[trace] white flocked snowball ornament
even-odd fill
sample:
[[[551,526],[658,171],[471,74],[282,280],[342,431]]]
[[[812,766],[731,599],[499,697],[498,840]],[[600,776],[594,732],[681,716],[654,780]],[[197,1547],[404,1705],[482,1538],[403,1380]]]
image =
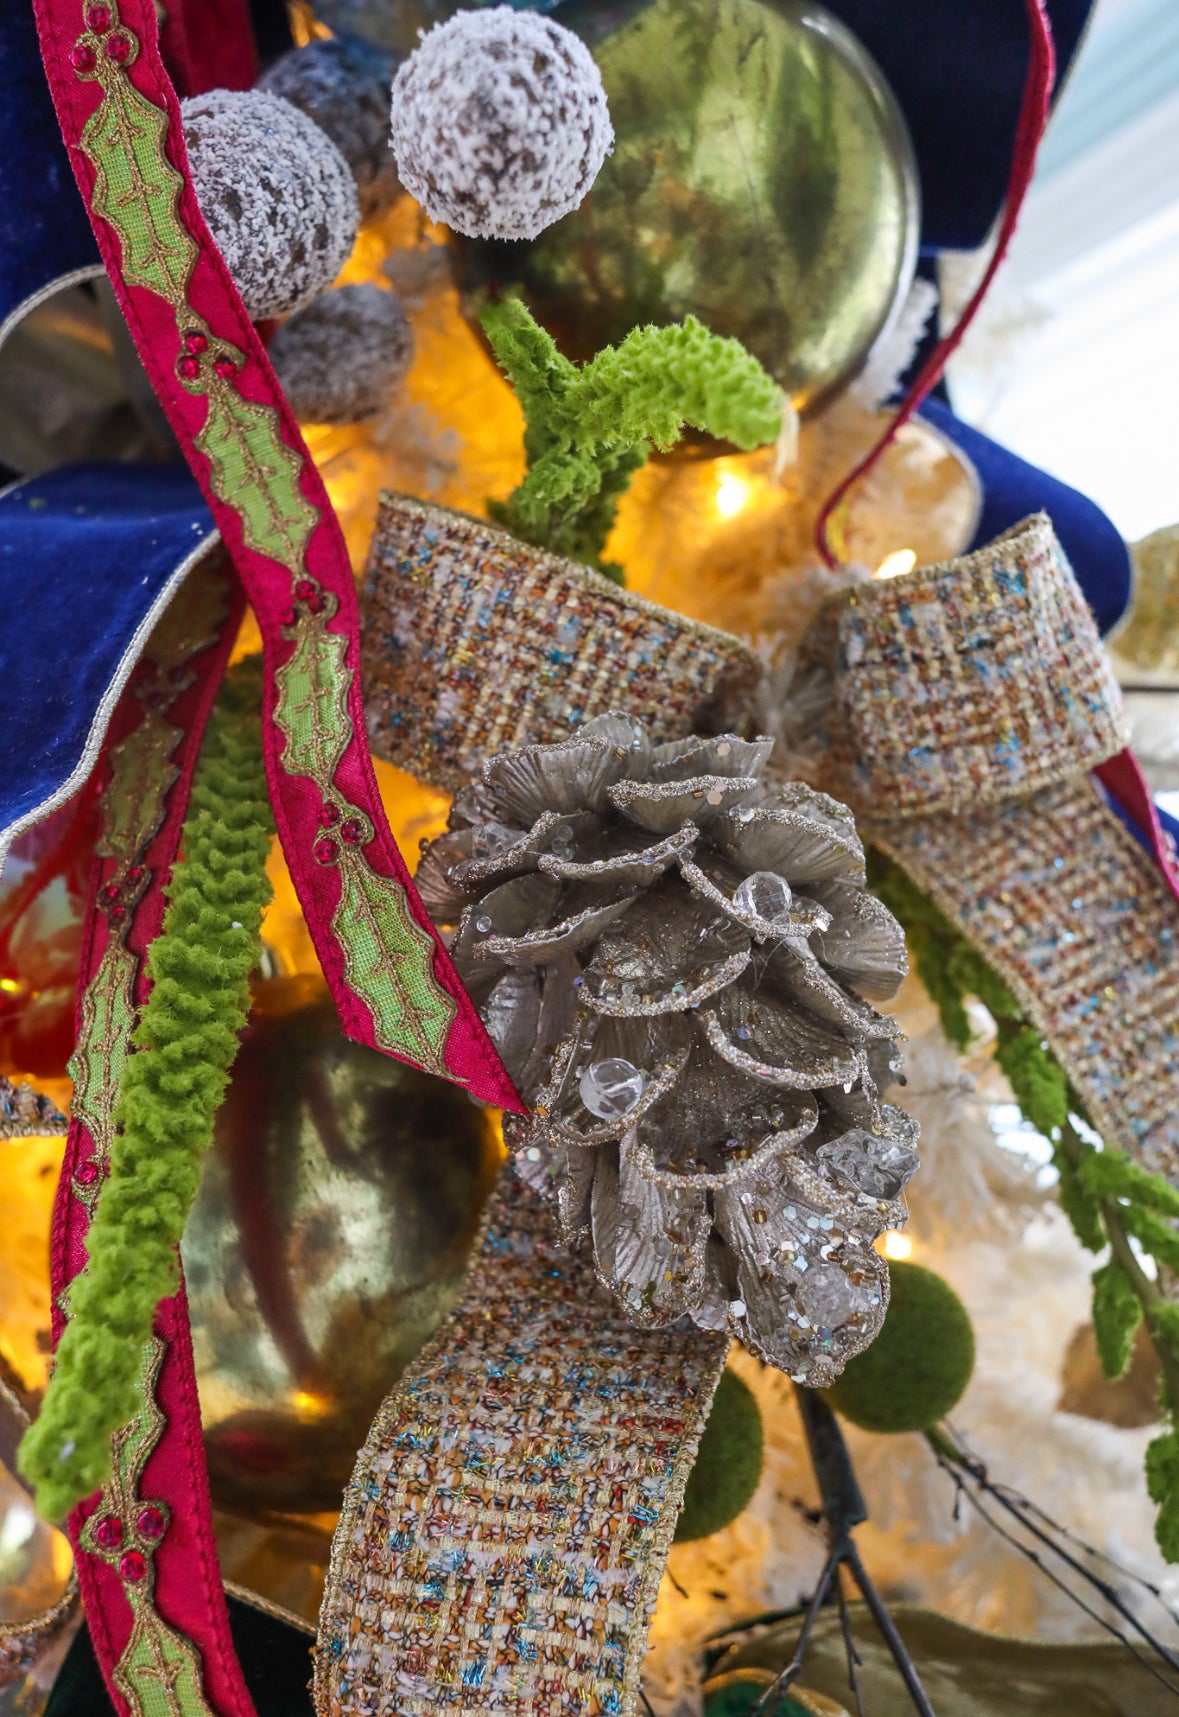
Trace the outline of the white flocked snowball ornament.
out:
[[[289,102],[266,92],[214,90],[181,102],[184,135],[198,204],[249,313],[255,320],[298,310],[331,284],[351,252],[360,220],[357,193],[347,162],[323,130]]]
[[[388,130],[388,102],[394,67],[393,56],[356,36],[315,40],[285,52],[264,74],[257,87],[290,102],[324,130],[349,164],[356,184],[362,215],[365,219],[382,214],[401,193],[391,151]]]
[[[428,33],[394,78],[391,112],[392,144],[401,182],[431,217],[470,237],[528,240],[582,203],[614,139],[601,76],[587,48],[573,33],[548,18],[502,6],[458,13]]]
[[[268,354],[294,412],[301,421],[335,424],[359,422],[378,413],[388,404],[411,365],[414,347],[411,329],[397,293],[371,284],[348,284],[327,292],[283,323],[271,341]]]

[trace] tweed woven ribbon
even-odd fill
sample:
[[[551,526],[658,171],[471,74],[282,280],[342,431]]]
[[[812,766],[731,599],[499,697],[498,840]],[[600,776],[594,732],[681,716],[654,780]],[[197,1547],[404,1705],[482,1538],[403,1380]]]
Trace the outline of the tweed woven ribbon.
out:
[[[433,784],[455,789],[477,774],[485,758],[509,746],[564,740],[572,726],[612,707],[626,709],[658,741],[726,727],[735,703],[758,677],[757,661],[737,639],[663,609],[585,568],[514,538],[487,522],[387,491],[383,495],[362,586],[362,661],[370,742],[377,754]]]
[[[821,784],[851,804],[866,838],[896,859],[1003,977],[1058,1056],[1107,1141],[1131,1151],[1149,1168],[1179,1174],[1179,905],[1164,873],[1111,811],[1090,773],[1122,754],[1126,741],[1119,694],[1093,621],[1047,518],[1040,514],[969,556],[842,592],[825,606],[805,642],[796,687],[820,709]]]
[[[629,1325],[596,1281],[590,1257],[555,1250],[551,1211],[506,1170],[461,1304],[380,1411],[359,1460],[335,1537],[316,1653],[315,1704],[322,1717],[431,1717],[442,1711],[453,1717],[597,1717],[635,1710],[648,1623],[696,1449],[729,1340],[688,1327],[645,1332]]]
[[[314,1699],[323,1717],[373,1714],[527,1717],[627,1717],[636,1707],[647,1628],[689,1472],[729,1341],[688,1326],[644,1332],[631,1326],[596,1280],[591,1257],[557,1250],[555,1214],[505,1170],[461,1304],[382,1408],[359,1459],[334,1543],[319,1633]],[[385,495],[364,584],[366,684],[373,746],[433,782],[458,786],[498,747],[566,737],[571,723],[625,707],[665,738],[683,738],[756,677],[756,662],[736,640],[646,603],[587,570],[518,542],[476,519]]]

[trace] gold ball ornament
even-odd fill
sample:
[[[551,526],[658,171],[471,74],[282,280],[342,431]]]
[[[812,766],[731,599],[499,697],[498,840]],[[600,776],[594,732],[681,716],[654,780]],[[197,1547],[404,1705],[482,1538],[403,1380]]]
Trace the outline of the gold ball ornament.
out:
[[[527,245],[454,240],[466,305],[473,310],[486,293],[515,287],[567,355],[581,361],[641,323],[667,324],[693,313],[716,333],[738,337],[772,373],[802,414],[815,411],[854,375],[907,292],[916,263],[920,195],[914,159],[901,113],[881,73],[850,32],[820,6],[785,0],[645,0],[607,8],[580,1],[560,8],[560,21],[587,40],[602,75],[617,141],[582,206]]]
[[[480,1213],[501,1155],[490,1118],[454,1087],[345,1039],[318,979],[299,977],[265,982],[238,1058],[182,1245],[213,1500],[220,1506],[247,1515],[335,1508],[382,1397],[456,1303]]]

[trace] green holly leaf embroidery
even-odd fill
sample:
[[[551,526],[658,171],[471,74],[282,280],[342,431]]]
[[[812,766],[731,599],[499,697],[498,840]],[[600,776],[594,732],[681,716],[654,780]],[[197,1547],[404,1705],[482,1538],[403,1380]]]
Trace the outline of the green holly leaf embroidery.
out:
[[[213,1717],[213,1711],[204,1698],[199,1656],[193,1643],[172,1629],[147,1602],[140,1600],[132,1605],[136,1613],[129,1642],[114,1672],[115,1683],[127,1701],[132,1717]]]
[[[125,76],[111,81],[101,104],[83,128],[79,142],[97,173],[92,208],[116,230],[120,241],[123,274],[128,281],[148,289],[175,306],[181,305],[197,254],[196,244],[180,222],[177,207],[182,177],[168,160],[165,150],[168,122],[166,113],[142,96]]]
[[[275,674],[278,691],[274,719],[287,738],[281,760],[288,773],[309,776],[326,793],[352,734],[352,725],[347,702],[354,670],[345,666],[347,637],[327,631],[322,616],[308,617],[300,625],[294,652]]]
[[[230,387],[217,384],[209,394],[207,420],[193,440],[209,460],[216,494],[239,515],[246,545],[292,569],[300,567],[307,542],[319,515],[302,494],[299,485],[303,460],[281,440],[277,411],[246,399]]]
[[[149,708],[138,726],[111,750],[111,781],[103,802],[103,830],[96,849],[101,855],[129,861],[141,855],[158,830],[163,819],[167,794],[180,771],[169,761],[181,735],[179,729]]]
[[[457,1004],[439,982],[434,970],[434,938],[411,916],[405,889],[396,881],[373,873],[359,853],[351,853],[341,867],[341,897],[331,927],[344,951],[346,981],[371,1009],[377,1043],[428,1070],[453,1079],[445,1063],[445,1047]]]
[[[86,1125],[94,1141],[99,1160],[106,1160],[113,1134],[113,1117],[134,1024],[133,986],[137,962],[122,942],[111,942],[84,995],[78,1044],[68,1066],[74,1084],[72,1114]]]
[[[163,1432],[165,1421],[156,1398],[156,1387],[166,1348],[160,1338],[154,1335],[143,1351],[140,1375],[141,1411],[111,1438],[112,1475],[102,1494],[102,1502],[83,1530],[82,1547],[112,1563],[119,1553],[101,1546],[92,1533],[99,1519],[112,1515],[123,1527],[122,1547],[138,1547],[148,1567],[144,1579],[124,1587],[133,1617],[130,1635],[114,1670],[114,1680],[133,1717],[215,1717],[204,1695],[200,1655],[193,1643],[165,1622],[154,1605],[154,1546],[139,1538],[137,1520],[144,1501],[141,1486],[144,1469]]]
[[[142,1350],[140,1365],[139,1386],[142,1402],[141,1410],[111,1437],[112,1476],[103,1494],[111,1510],[117,1513],[127,1512],[140,1498],[139,1488],[144,1468],[164,1429],[165,1421],[156,1398],[156,1386],[167,1348],[161,1338],[153,1334]]]

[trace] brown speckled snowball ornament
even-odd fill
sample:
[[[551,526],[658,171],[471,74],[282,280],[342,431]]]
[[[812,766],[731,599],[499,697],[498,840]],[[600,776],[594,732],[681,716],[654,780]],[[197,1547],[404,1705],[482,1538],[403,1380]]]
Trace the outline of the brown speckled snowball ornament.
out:
[[[351,251],[359,223],[357,194],[347,162],[323,130],[290,103],[264,91],[215,90],[181,102],[184,135],[198,204],[250,315],[257,320],[298,310],[331,284]]]
[[[408,371],[413,357],[413,335],[397,294],[368,284],[352,284],[327,292],[285,322],[273,337],[268,354],[295,414],[301,421],[334,424],[354,423],[375,414],[385,405]]]
[[[392,146],[402,184],[424,207],[429,216],[468,236],[518,240],[531,238],[582,203],[614,139],[600,74],[587,48],[576,36],[550,19],[502,6],[461,12],[428,33],[394,78],[391,112]]]
[[[285,53],[265,73],[257,87],[290,102],[324,130],[347,161],[355,181],[363,220],[381,214],[401,193],[388,132],[390,88],[397,60],[392,55],[358,38],[315,40]]]

